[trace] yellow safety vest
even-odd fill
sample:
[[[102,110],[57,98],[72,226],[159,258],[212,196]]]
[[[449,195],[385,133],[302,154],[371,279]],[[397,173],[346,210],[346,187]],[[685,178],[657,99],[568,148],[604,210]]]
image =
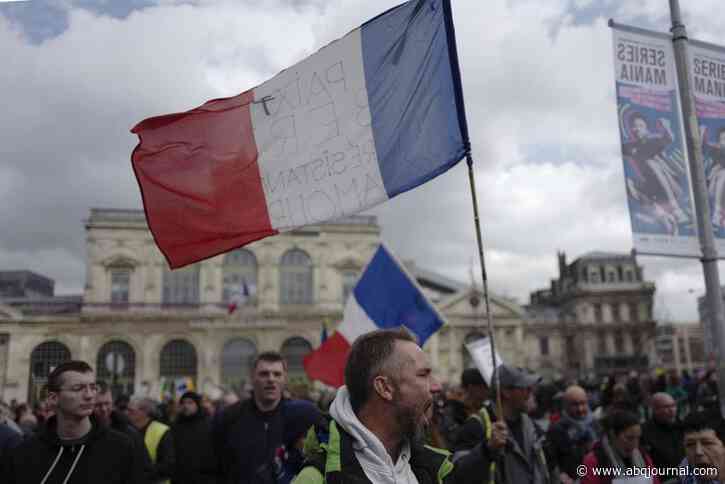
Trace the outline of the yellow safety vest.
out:
[[[146,430],[144,442],[149,453],[152,463],[156,465],[157,459],[157,452],[159,443],[167,431],[169,431],[169,427],[162,423],[156,421],[152,421]],[[162,481],[162,484],[170,484],[170,481]]]
[[[478,413],[472,414],[469,418],[474,418],[479,421],[483,427],[486,439],[486,441],[490,440],[492,433],[492,425],[490,416],[486,408],[482,407]],[[490,471],[489,484],[495,484],[496,463],[492,460],[490,464],[489,473]]]

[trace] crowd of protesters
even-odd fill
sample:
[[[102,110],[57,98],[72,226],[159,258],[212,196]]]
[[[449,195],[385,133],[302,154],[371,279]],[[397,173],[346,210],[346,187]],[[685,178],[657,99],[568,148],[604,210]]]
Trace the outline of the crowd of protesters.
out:
[[[720,415],[716,375],[712,371],[692,376],[673,372],[650,375],[632,372],[609,376],[602,381],[544,381],[534,372],[506,365],[499,366],[488,383],[477,369],[464,370],[459,381],[440,384],[431,375],[435,372],[413,338],[406,331],[390,330],[365,334],[353,345],[345,371],[346,386],[311,397],[302,390],[289,394],[286,362],[277,352],[260,353],[252,365],[250,394],[238,397],[231,392],[216,401],[190,390],[162,404],[149,398],[114,394],[109,386],[95,380],[93,369],[83,361],[69,361],[55,368],[48,378],[47,397],[35,405],[0,403],[0,481],[10,483],[117,483],[222,484],[404,483],[599,484],[619,483],[627,475],[649,476],[643,482],[697,484],[725,479],[725,422]],[[695,475],[694,469],[708,469],[708,475]]]

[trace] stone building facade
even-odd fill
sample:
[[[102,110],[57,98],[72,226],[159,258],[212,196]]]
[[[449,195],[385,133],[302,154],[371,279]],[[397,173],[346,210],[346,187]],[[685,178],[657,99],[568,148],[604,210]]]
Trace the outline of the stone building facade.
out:
[[[381,239],[380,228],[373,216],[355,216],[282,234],[171,272],[148,230],[142,210],[92,209],[85,224],[87,245],[86,282],[83,297],[8,298],[0,300],[0,399],[24,401],[37,398],[49,371],[66,358],[82,359],[93,363],[100,378],[111,382],[120,391],[158,396],[169,383],[190,382],[199,390],[211,392],[238,387],[247,376],[250,362],[259,351],[280,350],[289,360],[292,381],[304,379],[302,358],[319,345],[323,321],[332,331],[341,318],[345,300]],[[423,269],[410,262],[405,265],[445,318],[447,324],[425,344],[437,376],[444,381],[457,381],[463,368],[472,364],[463,344],[486,334],[486,316],[481,291]],[[491,296],[491,308],[498,348],[505,360],[519,366],[537,363],[520,350],[528,347],[524,309],[511,301]]]
[[[538,356],[528,364],[553,371],[563,369],[562,376],[571,377],[602,376],[622,371],[637,370],[645,371],[656,364],[655,348],[656,324],[653,314],[654,283],[645,280],[642,267],[637,264],[636,255],[599,252],[590,252],[567,264],[565,253],[558,253],[559,277],[551,281],[550,287],[531,293],[525,324],[525,332],[529,335],[527,353]]]

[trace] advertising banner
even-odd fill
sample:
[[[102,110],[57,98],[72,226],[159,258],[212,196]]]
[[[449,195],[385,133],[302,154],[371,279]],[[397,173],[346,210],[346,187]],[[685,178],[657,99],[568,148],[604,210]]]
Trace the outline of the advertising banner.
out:
[[[635,250],[641,253],[700,257],[685,145],[681,120],[672,42],[670,36],[631,31],[613,25],[614,61],[619,122],[626,189]]]

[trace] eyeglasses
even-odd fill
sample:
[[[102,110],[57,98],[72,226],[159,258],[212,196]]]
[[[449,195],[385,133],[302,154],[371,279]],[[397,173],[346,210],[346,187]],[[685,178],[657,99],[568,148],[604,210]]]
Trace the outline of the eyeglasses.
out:
[[[60,388],[60,391],[66,391],[76,393],[81,393],[87,390],[95,394],[98,390],[98,385],[95,383],[90,383],[88,384],[77,384],[67,388]]]

